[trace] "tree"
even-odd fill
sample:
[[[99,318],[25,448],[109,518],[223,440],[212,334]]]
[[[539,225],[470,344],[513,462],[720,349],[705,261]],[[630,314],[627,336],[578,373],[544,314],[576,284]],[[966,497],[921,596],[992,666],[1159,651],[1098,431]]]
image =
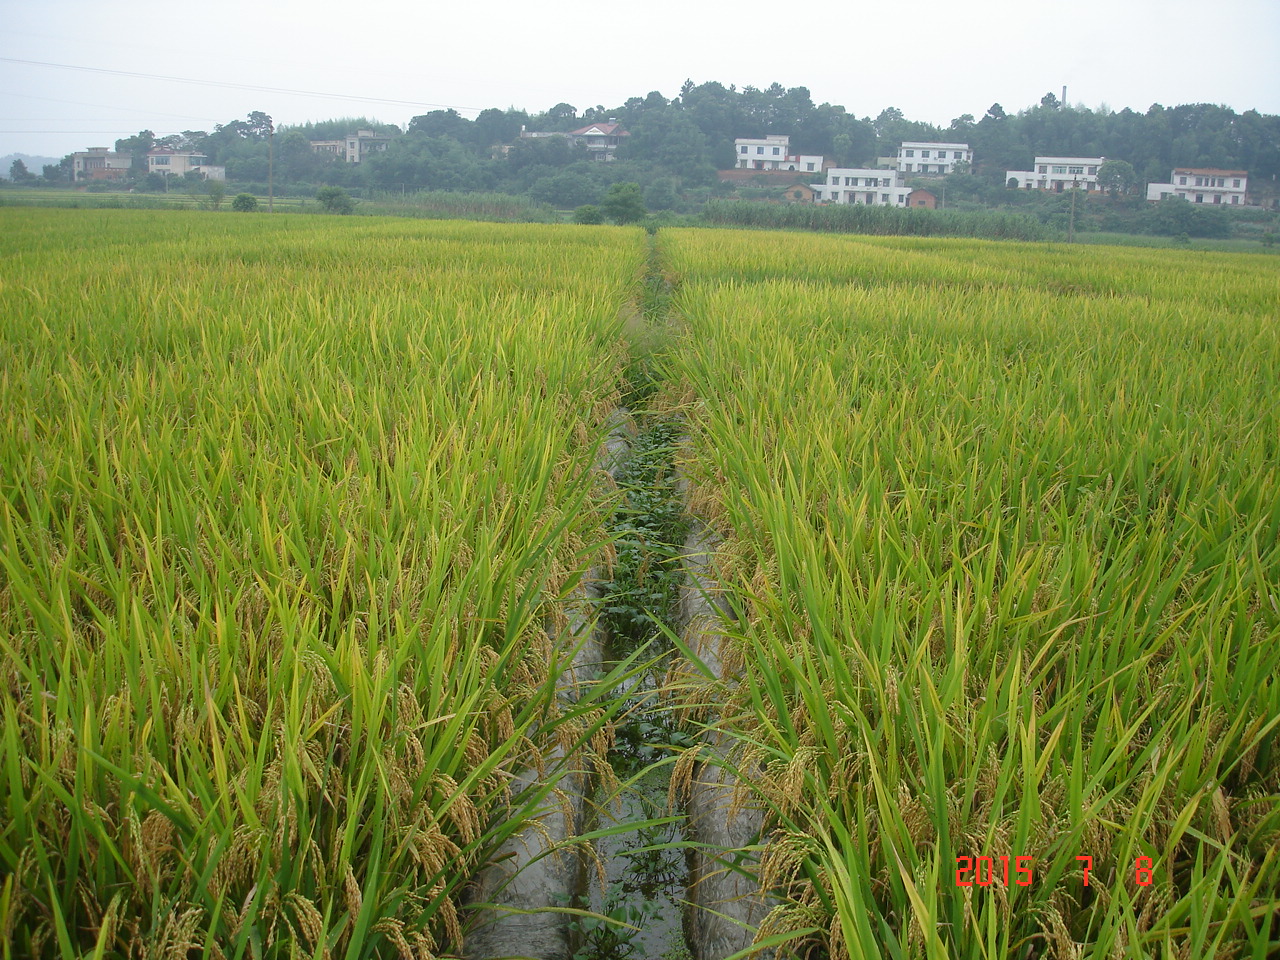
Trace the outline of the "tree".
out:
[[[131,169],[134,176],[141,176],[146,174],[148,169],[147,154],[155,147],[155,133],[150,130],[143,130],[131,137],[115,140],[115,146],[116,152],[130,154],[132,158]]]
[[[1137,182],[1136,172],[1131,164],[1123,160],[1109,160],[1100,165],[1098,172],[1098,182],[1100,187],[1107,190],[1112,199],[1117,199],[1120,194],[1129,192]]]
[[[599,206],[587,204],[579,207],[574,211],[572,219],[574,223],[579,224],[596,225],[604,223],[604,215]]]
[[[205,188],[211,204],[216,211],[219,207],[225,196],[225,186],[222,181],[216,180],[207,180]]]
[[[1050,109],[1058,109],[1061,105],[1057,98],[1052,92],[1048,92],[1040,99],[1040,106]]]
[[[354,203],[351,197],[342,188],[335,186],[324,186],[316,192],[316,200],[326,212],[336,214],[351,214],[354,209]]]
[[[619,224],[635,223],[642,219],[647,212],[643,200],[641,188],[636,182],[622,182],[612,185],[601,204],[602,211],[610,219]]]
[[[257,198],[251,194],[247,193],[240,193],[232,200],[232,210],[238,212],[252,212],[256,210],[258,206]]]
[[[443,110],[434,110],[422,115],[413,117],[409,123],[407,132],[411,135],[416,133],[431,137],[450,136],[459,141],[468,140],[468,129],[472,123],[451,108]]]
[[[15,183],[24,183],[35,178],[29,171],[24,162],[20,158],[14,160],[11,165],[9,179]]]

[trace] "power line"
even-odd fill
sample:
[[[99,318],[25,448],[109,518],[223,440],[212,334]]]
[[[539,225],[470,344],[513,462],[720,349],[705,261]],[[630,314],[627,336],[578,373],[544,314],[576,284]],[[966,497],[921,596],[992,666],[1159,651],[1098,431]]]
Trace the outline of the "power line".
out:
[[[137,72],[4,57],[0,57],[1,62],[75,70],[135,78],[220,87],[286,95],[345,100],[357,102],[373,102],[404,106],[444,108],[470,112],[479,112],[482,108],[377,97],[364,97],[351,95],[300,90],[221,81],[215,81],[141,73]]]
[[[72,105],[133,113],[143,112],[120,104],[108,105],[36,95],[28,92],[16,92],[8,90],[0,91],[0,95],[68,104]],[[218,122],[215,118],[198,118],[187,115],[174,114],[148,109],[144,114],[153,117],[161,117],[176,119]],[[121,122],[134,122],[128,118],[120,118]],[[103,117],[94,117],[93,120],[103,120]],[[3,122],[13,122],[11,119]]]

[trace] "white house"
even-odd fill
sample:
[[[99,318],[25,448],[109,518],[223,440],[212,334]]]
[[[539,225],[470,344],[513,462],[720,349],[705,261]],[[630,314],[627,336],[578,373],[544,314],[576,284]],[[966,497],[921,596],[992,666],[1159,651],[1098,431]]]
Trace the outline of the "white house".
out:
[[[825,182],[811,184],[817,202],[882,206],[906,206],[911,188],[900,185],[898,178],[893,171],[867,168],[829,168],[826,172]]]
[[[803,172],[822,172],[824,159],[821,155],[794,155],[790,154],[789,135],[771,135],[761,139],[751,138],[735,138],[736,169],[775,170]]]
[[[1242,206],[1246,203],[1247,171],[1206,168],[1177,168],[1172,172],[1171,183],[1150,183],[1147,188],[1147,200],[1158,201],[1168,196],[1177,196],[1194,203],[1205,204]]]
[[[962,162],[973,164],[972,152],[967,143],[923,142],[903,142],[900,146],[896,160],[896,169],[899,174],[934,176],[943,176],[954,172],[955,164]]]
[[[1044,157],[1036,156],[1034,171],[1006,170],[1006,184],[1013,188],[1029,190],[1036,189],[1057,192],[1077,188],[1090,192],[1099,191],[1098,170],[1105,161],[1104,157],[1089,158],[1075,157]]]
[[[225,166],[210,165],[207,156],[193,151],[179,151],[168,149],[157,149],[149,152],[147,156],[148,172],[176,176],[182,176],[189,172],[199,173],[203,178],[210,180],[226,180]]]
[[[116,153],[105,147],[91,147],[86,151],[71,153],[73,178],[77,181],[89,179],[98,180],[114,180],[126,178],[132,165],[132,155],[127,153]]]
[[[572,131],[567,135],[570,139],[585,146],[592,159],[604,161],[611,161],[615,159],[617,149],[621,144],[622,138],[630,136],[629,132],[621,128],[620,124],[615,121],[604,123],[594,123]]]
[[[376,133],[371,130],[360,130],[353,134],[349,134],[346,139],[346,163],[359,163],[375,152],[385,152],[389,143],[393,139],[393,135]]]

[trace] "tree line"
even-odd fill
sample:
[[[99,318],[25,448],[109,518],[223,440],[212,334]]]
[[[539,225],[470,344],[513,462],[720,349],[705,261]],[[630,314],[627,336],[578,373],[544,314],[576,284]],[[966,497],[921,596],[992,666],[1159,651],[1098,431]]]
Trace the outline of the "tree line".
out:
[[[155,147],[196,150],[227,169],[228,179],[239,184],[265,185],[270,171],[278,185],[334,185],[358,191],[450,190],[516,193],[565,209],[600,202],[615,182],[640,183],[648,209],[677,209],[726,193],[715,172],[735,165],[733,138],[788,134],[794,153],[821,154],[841,166],[870,166],[907,140],[968,142],[974,151],[973,186],[1003,187],[1006,169],[1030,169],[1036,155],[1104,156],[1129,162],[1137,181],[1160,181],[1180,165],[1246,169],[1257,183],[1280,175],[1280,117],[1210,104],[1152,105],[1144,111],[1064,105],[1050,92],[1037,104],[1011,112],[994,102],[979,119],[964,113],[945,126],[911,119],[893,105],[862,117],[841,104],[815,103],[806,87],[742,87],[687,81],[672,99],[656,91],[611,107],[558,104],[542,112],[489,108],[470,119],[446,108],[416,116],[403,128],[357,116],[275,129],[269,115],[258,111],[208,131],[191,130],[160,137],[148,129],[116,142],[116,150],[134,155],[137,182],[146,181],[145,154]],[[520,131],[566,132],[588,124],[613,120],[629,132],[612,163],[592,162],[585,149],[564,138],[520,139]],[[387,149],[356,165],[312,150],[310,140],[342,139],[360,128],[393,135]],[[70,179],[69,158],[45,177]]]

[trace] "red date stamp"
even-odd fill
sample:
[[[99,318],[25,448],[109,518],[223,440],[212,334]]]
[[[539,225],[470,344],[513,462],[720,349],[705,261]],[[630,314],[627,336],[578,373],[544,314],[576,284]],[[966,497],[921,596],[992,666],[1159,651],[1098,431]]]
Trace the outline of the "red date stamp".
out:
[[[956,856],[955,882],[957,887],[985,887],[996,885],[1031,886],[1036,873],[1032,856]],[[1134,882],[1139,886],[1151,885],[1153,877],[1153,860],[1144,856],[1136,858],[1134,866]],[[1090,886],[1093,858],[1089,855],[1080,855],[1075,858],[1079,865],[1081,879],[1084,886]]]

